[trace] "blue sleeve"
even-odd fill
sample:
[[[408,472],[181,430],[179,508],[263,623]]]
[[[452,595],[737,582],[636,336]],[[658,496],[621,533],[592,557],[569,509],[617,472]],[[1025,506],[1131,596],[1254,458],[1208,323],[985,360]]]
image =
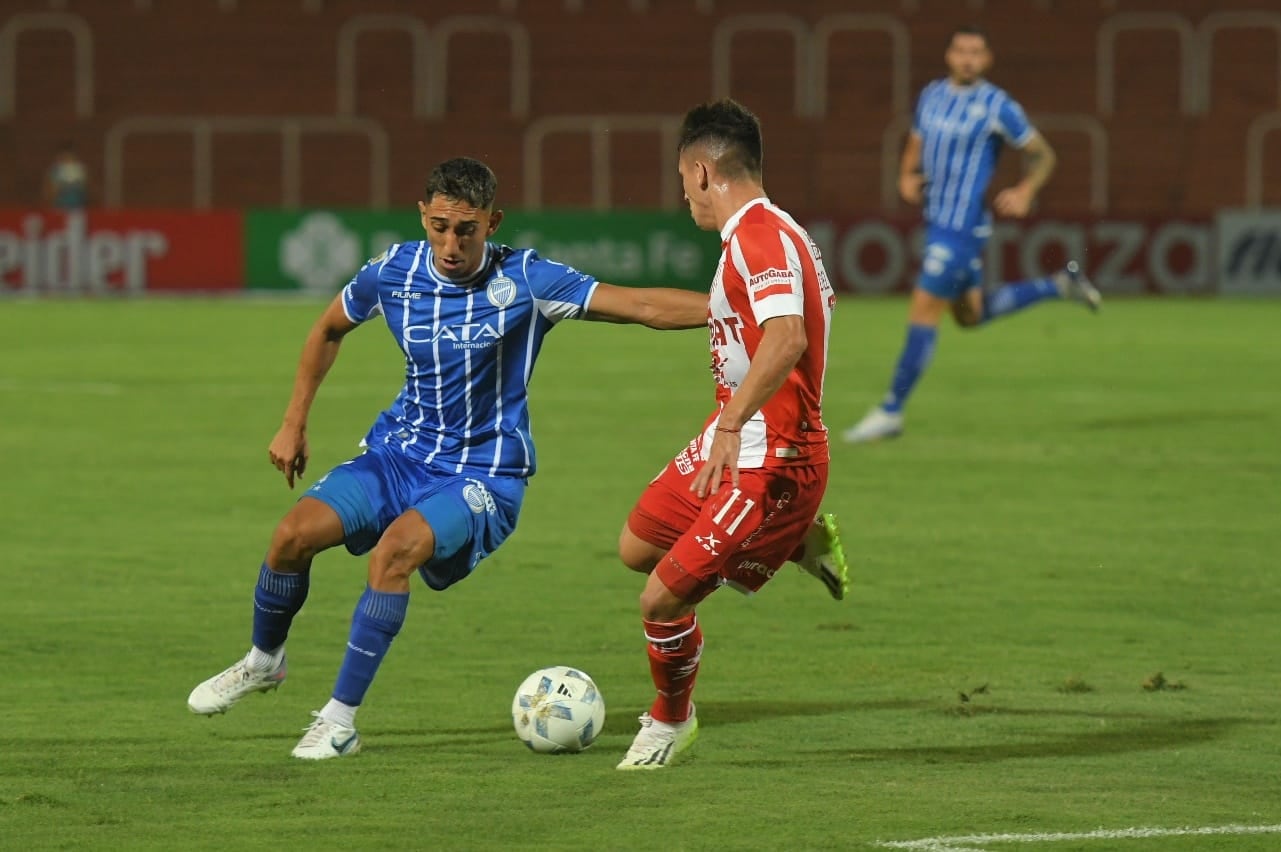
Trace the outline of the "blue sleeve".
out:
[[[361,323],[382,312],[379,291],[379,281],[381,270],[397,247],[393,246],[384,253],[368,260],[345,287],[343,291],[343,306],[348,319],[355,323]]]
[[[566,318],[580,318],[585,311],[597,283],[595,278],[570,266],[541,258],[531,251],[525,259],[527,279],[538,310],[544,316],[553,323]]]
[[[922,136],[922,113],[926,95],[928,88],[920,93],[917,99],[913,114],[911,130],[918,136]]]
[[[1035,128],[1030,123],[1021,105],[1012,98],[1006,97],[1002,101],[998,111],[998,119],[1002,133],[1017,149],[1025,146],[1035,132]]]

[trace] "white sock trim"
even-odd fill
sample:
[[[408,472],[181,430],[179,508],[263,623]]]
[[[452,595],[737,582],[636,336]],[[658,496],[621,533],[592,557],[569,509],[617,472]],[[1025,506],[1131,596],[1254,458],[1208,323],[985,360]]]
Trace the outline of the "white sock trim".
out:
[[[248,667],[256,671],[265,672],[271,672],[279,667],[284,657],[284,646],[282,645],[273,651],[265,651],[253,646],[247,656],[246,661]]]
[[[688,629],[678,634],[669,637],[661,638],[653,637],[646,632],[645,637],[650,644],[662,645],[676,642],[693,633],[697,627],[696,617]]]
[[[331,698],[319,714],[324,719],[348,728],[354,728],[354,719],[358,706],[347,705],[335,699]]]

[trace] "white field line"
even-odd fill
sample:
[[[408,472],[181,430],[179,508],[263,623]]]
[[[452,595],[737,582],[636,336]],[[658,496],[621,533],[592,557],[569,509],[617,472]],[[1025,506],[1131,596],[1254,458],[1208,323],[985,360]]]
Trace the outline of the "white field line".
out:
[[[1217,835],[1281,834],[1281,824],[1275,825],[1232,825],[1172,828],[1158,828],[1144,827],[1112,830],[1106,829],[1077,833],[988,834],[946,837],[936,837],[906,841],[886,841],[876,844],[882,848],[909,850],[916,852],[988,852],[986,844],[1017,843],[1021,844],[1092,840],[1138,839],[1170,837]],[[984,848],[973,846],[967,844],[983,844]]]

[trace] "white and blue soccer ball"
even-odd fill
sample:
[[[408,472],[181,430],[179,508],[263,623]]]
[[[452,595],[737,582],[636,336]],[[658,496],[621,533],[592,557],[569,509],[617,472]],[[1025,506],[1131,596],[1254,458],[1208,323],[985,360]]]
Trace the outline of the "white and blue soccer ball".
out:
[[[512,704],[513,721],[516,733],[529,749],[539,753],[567,753],[583,751],[593,743],[602,729],[605,717],[604,700],[594,681],[586,673],[572,667],[556,666],[541,669],[530,674],[518,688]]]

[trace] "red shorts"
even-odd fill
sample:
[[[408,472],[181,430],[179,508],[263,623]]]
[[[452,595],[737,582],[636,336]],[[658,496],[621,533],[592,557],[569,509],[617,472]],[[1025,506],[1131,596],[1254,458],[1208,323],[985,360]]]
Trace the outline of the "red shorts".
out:
[[[698,603],[724,582],[750,594],[760,588],[797,551],[817,516],[828,478],[828,464],[739,470],[739,485],[735,488],[726,477],[717,493],[701,499],[688,489],[696,472],[683,473],[671,462],[643,493],[628,518],[628,527],[639,538],[669,551],[654,570],[670,591],[688,603]]]

